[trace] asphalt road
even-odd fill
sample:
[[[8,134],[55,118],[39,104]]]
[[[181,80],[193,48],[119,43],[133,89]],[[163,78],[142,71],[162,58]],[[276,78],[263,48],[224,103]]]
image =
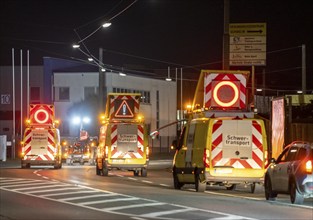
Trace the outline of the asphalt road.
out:
[[[49,167],[33,167],[29,169],[22,169],[18,167],[1,167],[0,172],[0,219],[134,219],[140,220],[147,219],[313,219],[313,200],[309,199],[302,205],[291,205],[287,195],[279,195],[277,201],[271,202],[265,200],[263,186],[257,185],[255,194],[251,193],[249,188],[239,187],[233,191],[227,190],[223,187],[208,187],[204,193],[195,192],[193,185],[185,185],[182,190],[173,190],[172,175],[170,171],[171,160],[157,160],[151,162],[147,177],[135,177],[132,172],[120,170],[112,170],[107,177],[95,175],[95,167],[86,165],[63,166],[62,170],[55,170]]]

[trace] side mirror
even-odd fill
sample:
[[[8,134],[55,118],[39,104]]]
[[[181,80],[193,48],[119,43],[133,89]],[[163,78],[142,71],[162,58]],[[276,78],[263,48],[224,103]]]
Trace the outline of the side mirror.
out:
[[[159,135],[159,132],[157,130],[152,132],[151,131],[150,136],[153,140],[154,139]]]

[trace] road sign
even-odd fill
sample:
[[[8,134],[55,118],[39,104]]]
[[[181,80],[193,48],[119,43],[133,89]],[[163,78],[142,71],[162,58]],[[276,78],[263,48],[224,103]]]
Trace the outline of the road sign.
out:
[[[232,36],[266,36],[266,23],[233,23],[229,24],[229,34]]]
[[[262,66],[266,65],[266,23],[234,23],[229,25],[229,33],[230,37],[229,46],[229,65],[234,66]]]

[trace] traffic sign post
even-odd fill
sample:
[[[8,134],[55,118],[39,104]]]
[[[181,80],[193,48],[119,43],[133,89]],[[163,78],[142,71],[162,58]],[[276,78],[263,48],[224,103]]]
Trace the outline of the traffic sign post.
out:
[[[266,66],[266,23],[231,23],[229,27],[230,44],[229,63],[230,66]]]

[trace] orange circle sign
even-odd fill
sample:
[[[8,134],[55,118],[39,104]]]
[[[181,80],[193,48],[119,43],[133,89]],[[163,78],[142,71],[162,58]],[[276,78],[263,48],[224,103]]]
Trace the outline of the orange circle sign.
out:
[[[213,91],[213,95],[215,102],[219,105],[223,107],[229,107],[236,103],[239,97],[239,92],[237,87],[233,82],[229,81],[221,81],[214,87]],[[219,89],[223,86],[229,86],[233,89],[234,93],[233,99],[228,102],[222,102],[218,96]]]
[[[49,115],[47,111],[42,109],[39,110],[35,112],[37,113],[34,114],[34,118],[36,121],[37,122],[41,124],[42,124],[46,123],[49,119]],[[43,113],[44,114],[43,118],[41,115],[43,115],[39,113]]]

